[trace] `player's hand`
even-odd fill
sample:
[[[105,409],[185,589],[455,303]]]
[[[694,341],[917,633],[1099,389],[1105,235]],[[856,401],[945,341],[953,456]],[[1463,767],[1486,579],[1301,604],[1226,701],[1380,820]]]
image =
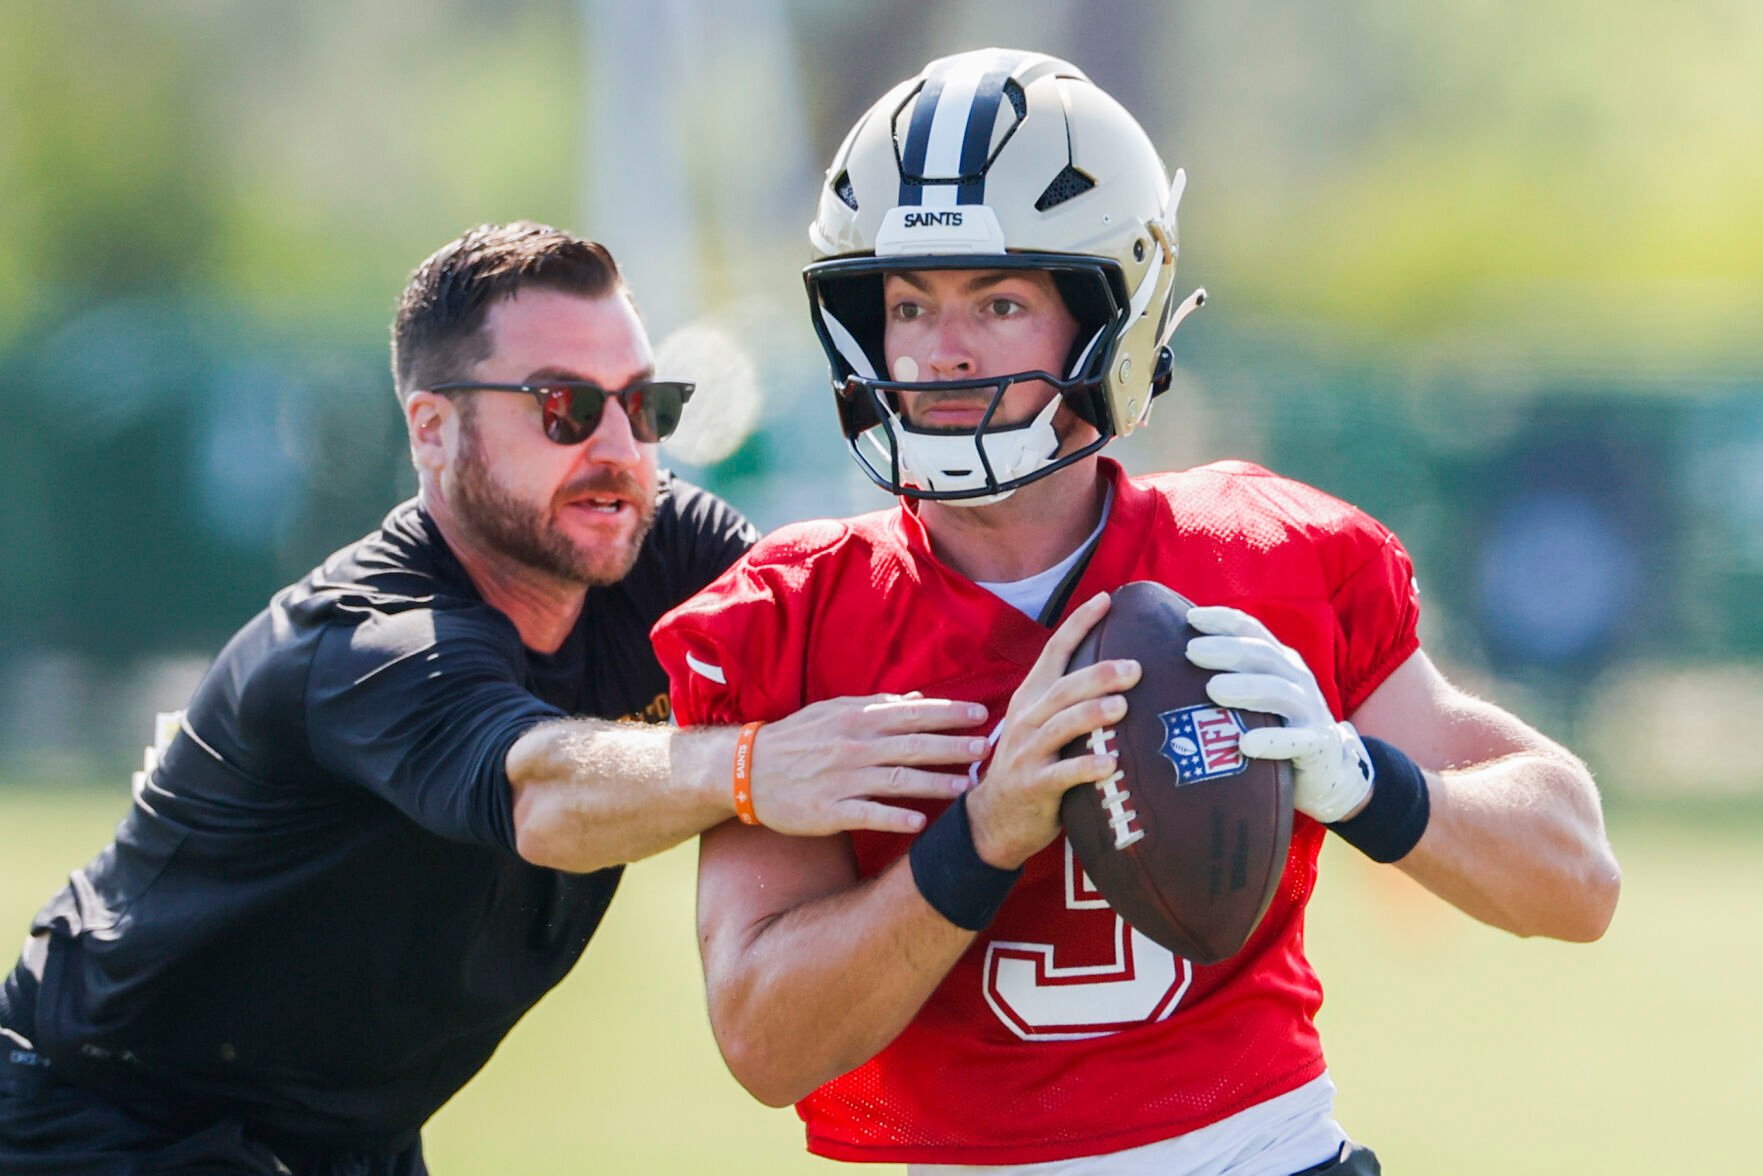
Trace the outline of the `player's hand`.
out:
[[[1078,608],[1055,632],[1009,703],[990,764],[967,802],[976,849],[982,859],[998,868],[1015,869],[1058,836],[1060,801],[1069,788],[1107,778],[1116,768],[1115,756],[1091,754],[1060,759],[1060,748],[1090,731],[1118,723],[1128,708],[1122,693],[1139,681],[1140,663],[1125,659],[1100,662],[1068,674],[1064,670],[1081,639],[1108,610],[1109,596],[1101,593]]]
[[[986,710],[980,704],[879,693],[873,696],[824,700],[760,729],[754,741],[751,789],[755,816],[765,826],[790,835],[823,835],[858,829],[902,833],[915,833],[926,823],[922,813],[882,802],[893,798],[949,799],[968,789],[968,778],[945,770],[950,765],[968,765],[982,758],[988,745],[984,737],[938,733],[979,726],[986,720]]]
[[[1294,807],[1319,822],[1332,823],[1352,815],[1367,801],[1373,786],[1373,766],[1357,732],[1349,722],[1335,720],[1312,673],[1297,652],[1280,642],[1259,620],[1240,610],[1219,606],[1194,607],[1187,614],[1188,623],[1205,635],[1190,640],[1186,657],[1200,668],[1222,671],[1209,679],[1208,694],[1217,705],[1275,714],[1285,718],[1287,726],[1258,728],[1243,735],[1239,747],[1246,757],[1291,761],[1294,771]]]

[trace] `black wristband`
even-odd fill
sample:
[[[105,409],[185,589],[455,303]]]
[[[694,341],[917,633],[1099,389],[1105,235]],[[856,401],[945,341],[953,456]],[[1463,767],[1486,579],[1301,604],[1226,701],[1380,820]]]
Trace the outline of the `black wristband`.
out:
[[[1420,840],[1430,818],[1430,798],[1423,771],[1404,753],[1389,743],[1371,737],[1361,737],[1374,770],[1373,792],[1367,806],[1355,817],[1327,826],[1375,861],[1390,864],[1406,856]]]
[[[920,834],[910,847],[909,860],[914,882],[925,901],[953,924],[969,931],[980,931],[989,926],[1022,871],[1000,869],[985,862],[975,850],[964,794],[954,802]]]

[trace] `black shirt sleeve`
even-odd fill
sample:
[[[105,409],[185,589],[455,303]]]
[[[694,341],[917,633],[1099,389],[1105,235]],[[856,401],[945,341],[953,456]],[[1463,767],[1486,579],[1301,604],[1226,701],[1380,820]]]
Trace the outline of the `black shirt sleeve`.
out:
[[[508,750],[530,727],[563,713],[537,698],[523,684],[523,655],[515,631],[482,607],[453,609],[418,609],[375,616],[357,626],[328,628],[314,654],[305,700],[312,755],[319,765],[368,789],[426,828],[443,837],[515,851],[512,803],[505,763]]]
[[[306,732],[317,765],[380,796],[426,829],[446,838],[516,851],[506,754],[519,737],[539,722],[573,713],[615,716],[642,711],[655,695],[665,699],[666,683],[646,636],[655,619],[714,580],[754,543],[757,532],[740,513],[716,496],[669,474],[649,543],[625,582],[590,592],[578,636],[557,659],[536,658],[523,649],[514,625],[481,601],[439,596],[428,606],[370,613],[357,625],[327,625],[314,652],[305,692]]]

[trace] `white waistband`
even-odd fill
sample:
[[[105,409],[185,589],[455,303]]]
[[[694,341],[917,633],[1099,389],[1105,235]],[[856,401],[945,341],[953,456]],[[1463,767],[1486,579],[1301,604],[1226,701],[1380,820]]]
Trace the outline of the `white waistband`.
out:
[[[997,1166],[909,1164],[908,1176],[1185,1176],[1287,1176],[1333,1157],[1348,1136],[1333,1118],[1334,1086],[1326,1073],[1303,1085],[1194,1132],[1123,1151],[1045,1163]]]

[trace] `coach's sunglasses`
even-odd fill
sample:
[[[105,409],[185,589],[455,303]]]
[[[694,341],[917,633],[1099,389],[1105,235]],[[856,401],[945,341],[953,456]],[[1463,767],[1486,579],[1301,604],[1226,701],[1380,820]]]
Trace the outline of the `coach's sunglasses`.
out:
[[[628,416],[634,437],[640,442],[655,443],[667,437],[678,427],[684,407],[695,391],[694,382],[657,380],[640,381],[613,392],[587,381],[555,380],[534,384],[481,383],[458,382],[435,385],[429,391],[440,394],[492,391],[520,393],[534,396],[540,404],[544,434],[553,442],[563,445],[579,445],[597,430],[608,399],[618,399]]]

